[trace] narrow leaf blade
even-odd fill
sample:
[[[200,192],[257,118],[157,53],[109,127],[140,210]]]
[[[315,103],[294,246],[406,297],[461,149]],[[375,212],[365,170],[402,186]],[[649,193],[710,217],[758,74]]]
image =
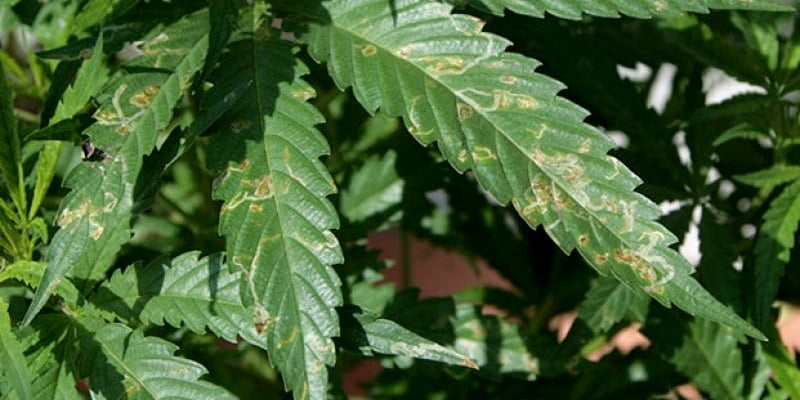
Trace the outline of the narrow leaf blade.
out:
[[[21,146],[17,128],[17,121],[14,115],[12,93],[11,89],[8,87],[5,76],[5,70],[0,64],[0,174],[8,192],[18,210],[23,210],[25,206],[23,199],[24,194],[19,191],[25,187],[21,184],[22,174],[22,170],[20,154],[21,150]]]
[[[713,141],[713,146],[719,146],[735,139],[753,140],[764,139],[769,139],[769,135],[747,124],[738,125],[724,132]]]
[[[425,338],[401,326],[395,322],[364,311],[354,307],[343,310],[341,315],[342,321],[342,341],[345,347],[356,350],[366,355],[371,355],[375,352],[383,354],[405,356],[475,369],[479,366],[471,359],[449,348],[443,346]]]
[[[72,31],[75,33],[82,32],[102,22],[115,13],[119,13],[135,5],[140,0],[90,0],[83,5],[81,11],[76,17],[72,25]]]
[[[50,126],[73,117],[84,108],[91,98],[97,94],[108,80],[109,71],[104,62],[103,43],[103,35],[99,35],[95,45],[88,60],[80,65],[77,71],[75,81],[63,92],[53,115],[49,122]],[[33,196],[29,210],[29,218],[34,218],[51,184],[56,171],[57,164],[63,148],[63,143],[48,140],[39,155],[35,169],[36,182],[34,187]],[[75,136],[75,130],[69,133]]]
[[[654,16],[675,16],[687,11],[694,12],[707,13],[711,9],[743,9],[767,11],[794,11],[791,6],[776,0],[745,1],[737,0],[669,0],[655,2],[647,0],[633,0],[604,2],[593,0],[563,0],[559,1],[537,0],[470,0],[471,4],[501,16],[505,8],[516,13],[538,17],[543,17],[546,12],[562,18],[579,19],[584,14],[606,17],[618,17],[624,15],[640,18],[650,18]]]
[[[779,283],[786,264],[789,260],[791,251],[795,244],[795,236],[800,220],[800,179],[786,187],[780,195],[773,200],[764,216],[764,222],[757,237],[755,247],[754,293],[756,326],[766,327],[770,320],[770,309],[777,293]]]
[[[734,176],[737,181],[759,188],[772,187],[785,183],[794,181],[800,179],[800,166],[779,164],[763,170]]]
[[[28,211],[28,219],[34,219],[49,189],[56,171],[57,164],[61,155],[63,148],[63,143],[49,141],[44,144],[42,149],[39,153],[37,162],[34,173],[36,180],[30,207]]]
[[[96,95],[107,81],[108,77],[109,71],[104,62],[103,43],[103,36],[100,34],[88,60],[82,64],[77,73],[74,83],[65,90],[57,107],[51,123],[58,122],[72,117],[80,111],[89,101],[92,97]]]

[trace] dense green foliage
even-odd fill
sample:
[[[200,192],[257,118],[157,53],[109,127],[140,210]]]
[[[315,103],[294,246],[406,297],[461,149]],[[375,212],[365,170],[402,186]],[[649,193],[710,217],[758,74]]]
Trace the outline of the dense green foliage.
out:
[[[103,399],[348,398],[658,398],[687,382],[710,399],[800,399],[800,370],[775,329],[779,311],[800,299],[794,244],[800,217],[800,37],[795,0],[326,0],[113,0],[0,0],[0,345],[0,399]],[[406,246],[412,235],[487,264],[514,288],[467,287],[447,297],[422,297],[407,281],[414,268]],[[395,267],[367,245],[368,234],[388,230],[401,232],[404,253]],[[634,323],[652,343],[627,354],[595,352]],[[343,385],[371,357],[383,365],[358,395]],[[745,92],[712,100],[715,76],[751,84]],[[547,324],[570,310],[577,316],[565,338],[557,338]],[[697,230],[699,260],[694,266],[679,251]],[[401,268],[404,288],[384,281],[387,268]]]

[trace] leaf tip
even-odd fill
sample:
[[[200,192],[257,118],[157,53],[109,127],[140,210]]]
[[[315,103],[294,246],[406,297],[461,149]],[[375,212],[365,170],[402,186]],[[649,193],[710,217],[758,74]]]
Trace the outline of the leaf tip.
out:
[[[740,329],[736,329],[747,335],[759,341],[764,342],[769,342],[769,340],[760,330],[749,323],[744,321],[744,325]]]
[[[26,328],[39,313],[43,307],[49,296],[49,291],[44,289],[40,286],[37,290],[35,294],[31,304],[28,309],[20,324],[20,328]]]
[[[29,326],[33,319],[38,313],[38,310],[34,310],[34,307],[30,307],[27,311],[23,319],[20,324],[20,328],[25,328]]]

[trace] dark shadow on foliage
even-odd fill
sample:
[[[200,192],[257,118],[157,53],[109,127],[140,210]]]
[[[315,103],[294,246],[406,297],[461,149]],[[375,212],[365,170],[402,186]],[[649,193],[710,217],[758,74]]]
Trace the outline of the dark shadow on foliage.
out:
[[[80,341],[80,351],[81,349],[79,364],[80,376],[83,378],[88,378],[89,389],[95,392],[103,395],[106,399],[120,398],[124,398],[127,388],[123,385],[125,378],[112,363],[102,349],[103,344],[96,340],[95,335],[96,333],[79,323],[75,324],[76,333]],[[102,379],[104,384],[101,388],[99,385],[92,385],[92,380],[96,381]],[[126,339],[125,348],[129,347],[128,346],[129,335]]]

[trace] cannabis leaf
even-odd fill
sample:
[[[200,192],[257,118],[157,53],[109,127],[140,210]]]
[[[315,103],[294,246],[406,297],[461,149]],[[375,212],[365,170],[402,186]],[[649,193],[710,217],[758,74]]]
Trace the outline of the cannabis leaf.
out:
[[[764,170],[734,176],[737,181],[759,188],[772,187],[800,179],[800,166],[790,165],[778,164]]]
[[[453,318],[455,337],[454,350],[471,357],[480,368],[482,372],[492,374],[518,374],[529,380],[535,380],[541,371],[540,361],[537,355],[532,353],[526,340],[519,332],[519,327],[496,316],[481,314],[479,309],[472,305],[464,304],[456,307],[456,312]]]
[[[383,354],[404,356],[434,361],[476,369],[479,368],[475,361],[451,349],[424,338],[392,321],[364,311],[355,307],[351,307],[343,311],[342,318],[342,341],[345,347],[356,350],[366,355],[371,355],[375,352]]]
[[[137,265],[129,267],[123,272],[117,272],[101,286],[96,296],[91,298],[91,302],[111,311],[123,321],[140,321],[147,324],[161,325],[165,322],[175,327],[185,326],[196,333],[203,333],[210,329],[217,336],[233,343],[240,337],[253,345],[266,348],[266,339],[257,333],[252,322],[253,310],[242,305],[239,289],[242,276],[241,271],[231,271],[223,263],[223,255],[219,253],[200,258],[198,252],[190,252],[171,259],[160,259],[146,266]]]
[[[101,105],[94,115],[96,122],[85,132],[97,146],[108,156],[100,162],[85,162],[76,167],[67,178],[66,183],[72,190],[62,203],[57,220],[60,229],[53,238],[48,254],[49,261],[46,272],[23,322],[27,325],[43,307],[49,295],[58,284],[62,276],[69,272],[85,282],[81,287],[86,287],[101,276],[113,261],[119,248],[130,239],[130,225],[139,175],[142,168],[143,157],[153,151],[159,135],[168,125],[172,116],[172,110],[189,86],[192,76],[202,67],[207,47],[207,13],[199,12],[175,23],[163,31],[155,31],[139,45],[143,54],[126,63],[127,67],[147,71],[118,76],[103,95]]]
[[[81,32],[101,22],[110,16],[121,13],[138,3],[140,0],[89,0],[84,6],[81,12],[76,15],[73,25],[73,32]]]
[[[5,70],[0,63],[0,177],[17,210],[24,210],[26,206],[22,166],[21,161],[21,146],[17,128],[17,122],[14,117],[13,110],[12,93],[6,81],[5,74]]]
[[[780,384],[782,389],[787,392],[790,398],[796,398],[800,397],[800,370],[784,345],[776,340],[761,344],[763,353],[776,382]]]
[[[645,318],[649,299],[640,293],[632,291],[624,285],[609,277],[599,277],[587,293],[586,298],[578,308],[578,317],[585,321],[590,328],[596,333],[608,331],[613,325],[626,318],[632,321],[643,322]]]
[[[498,15],[503,15],[504,8],[520,14],[538,17],[543,17],[546,12],[562,18],[575,19],[580,19],[584,13],[604,17],[618,17],[622,14],[633,17],[642,18],[649,18],[653,16],[675,16],[687,11],[705,13],[712,9],[743,9],[777,11],[791,11],[792,7],[774,0],[764,0],[756,2],[743,0],[627,0],[598,1],[594,0],[562,0],[558,1],[546,0],[469,0],[469,3]]]
[[[335,362],[336,355],[332,337],[339,334],[339,321],[334,307],[342,304],[339,278],[330,266],[343,262],[337,239],[330,230],[338,227],[337,213],[325,196],[336,190],[332,179],[318,158],[329,151],[327,142],[313,126],[322,121],[321,115],[306,101],[314,95],[314,90],[299,77],[307,73],[307,68],[293,57],[293,49],[290,43],[274,39],[268,25],[262,25],[256,8],[252,29],[248,38],[229,45],[230,53],[222,56],[221,65],[225,66],[215,81],[215,88],[234,91],[244,81],[253,81],[229,114],[219,119],[210,166],[224,172],[215,183],[214,197],[225,200],[221,212],[220,231],[226,236],[228,264],[242,273],[242,293],[245,305],[253,307],[252,324],[258,332],[265,332],[268,354],[283,375],[287,389],[292,390],[296,399],[324,399],[327,385],[327,367]]]
[[[748,140],[769,139],[769,135],[754,127],[747,124],[741,124],[727,130],[718,136],[713,143],[714,146],[721,146],[721,145],[736,139]]]
[[[74,83],[67,88],[62,95],[50,123],[55,123],[72,117],[82,110],[93,96],[99,92],[108,80],[109,69],[104,62],[103,41],[102,36],[100,34],[88,60],[81,65],[76,74]]]
[[[368,397],[513,398],[529,396],[591,399],[659,397],[687,381],[711,399],[800,398],[800,372],[776,328],[777,305],[790,301],[797,285],[788,267],[800,224],[800,168],[797,164],[800,44],[791,34],[800,21],[798,12],[708,12],[713,9],[795,11],[797,0],[0,0],[0,399],[220,399],[266,397],[324,400],[352,396],[352,368],[378,358],[385,368],[363,387]],[[423,295],[447,288],[416,261],[429,245],[446,250],[445,269],[454,256],[465,256],[480,277],[446,282],[455,290],[449,298]],[[629,352],[594,352],[628,323],[638,323],[652,344]],[[712,86],[717,72],[756,85],[759,89],[720,100]],[[693,267],[676,252],[677,238],[698,234],[701,260]],[[576,318],[564,340],[548,329],[568,310]],[[664,107],[649,108],[667,80]],[[652,299],[692,314],[650,305]],[[390,241],[402,234],[398,258]]]
[[[177,346],[162,339],[151,337],[146,337],[140,332],[119,324],[110,324],[105,326],[93,336],[100,349],[95,355],[89,380],[95,398],[106,399],[128,398],[134,395],[149,399],[159,399],[164,398],[193,400],[206,398],[211,399],[235,399],[232,395],[218,386],[199,380],[207,371],[203,366],[193,361],[174,356]],[[120,377],[124,377],[125,386],[121,385]]]
[[[699,388],[709,393],[713,399],[729,399],[734,400],[743,398],[742,352],[737,345],[737,339],[724,327],[702,320],[696,320],[691,323],[689,331],[682,345],[671,358],[679,370],[692,380]]]
[[[667,307],[672,303],[691,314],[735,327],[755,337],[764,336],[711,296],[699,283],[690,277],[693,268],[670,246],[677,238],[654,220],[661,214],[656,205],[632,190],[642,182],[616,159],[606,155],[613,143],[596,129],[583,123],[588,112],[556,95],[563,85],[534,71],[539,62],[504,50],[510,43],[501,37],[481,32],[482,22],[472,17],[450,13],[451,7],[435,2],[370,0],[324,2],[329,20],[318,22],[305,37],[314,58],[326,63],[339,88],[352,87],[355,96],[370,113],[379,108],[389,116],[402,116],[410,133],[425,146],[436,141],[441,152],[457,171],[473,170],[478,182],[502,204],[511,203],[532,228],[542,224],[549,235],[566,253],[576,248],[588,263],[604,275],[612,275],[632,289],[649,294]]]
[[[768,321],[773,300],[777,292],[780,278],[783,274],[785,266],[789,260],[791,251],[795,244],[795,236],[800,220],[800,181],[796,181],[784,189],[779,196],[773,200],[764,216],[764,221],[757,238],[755,246],[756,263],[754,288],[755,310],[755,319],[757,326],[763,327]]]
[[[342,192],[341,203],[342,212],[350,221],[360,221],[378,213],[384,211],[397,204],[402,200],[404,181],[397,175],[396,164],[397,154],[393,151],[389,151],[382,157],[375,157],[368,159],[360,169],[354,173],[348,188]]]
[[[19,397],[23,399],[28,399],[32,398],[32,393],[30,383],[31,379],[27,365],[22,352],[22,347],[12,330],[11,322],[8,313],[8,304],[0,298],[0,361],[4,367],[3,370],[6,380],[10,382],[10,387],[14,389]]]
[[[32,397],[16,396],[20,399],[61,399],[78,400],[86,398],[75,388],[79,373],[77,367],[77,360],[79,351],[77,345],[78,339],[75,321],[65,315],[53,314],[48,314],[36,319],[31,325],[22,332],[21,341],[25,348],[27,362],[31,370],[31,383]]]
[[[0,271],[0,283],[9,279],[15,279],[27,285],[33,289],[37,288],[41,281],[46,264],[32,261],[19,261],[6,267]],[[56,288],[55,293],[65,300],[68,304],[73,306],[79,303],[81,296],[77,288],[67,279],[64,277]]]

